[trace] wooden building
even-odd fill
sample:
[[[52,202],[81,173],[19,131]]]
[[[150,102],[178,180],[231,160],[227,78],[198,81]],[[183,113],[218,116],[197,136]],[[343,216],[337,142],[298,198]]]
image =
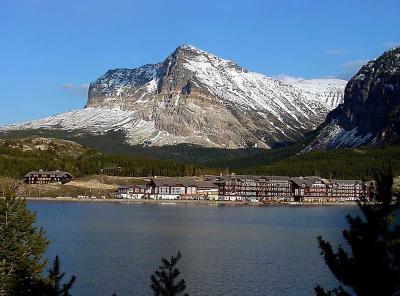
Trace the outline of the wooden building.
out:
[[[280,201],[284,200],[285,201],[293,201],[293,184],[290,178],[285,176],[266,176],[268,177],[263,177],[258,180],[260,180],[265,179],[266,185],[266,199],[271,200]]]
[[[331,197],[337,201],[354,201],[358,199],[362,196],[367,194],[367,189],[368,185],[364,185],[362,181],[358,180],[332,180],[331,193]]]
[[[122,167],[118,166],[113,166],[115,167],[105,167],[100,170],[101,174],[112,176],[116,176],[121,174],[122,170]]]
[[[327,201],[330,202],[353,201],[358,200],[365,192],[368,185],[364,186],[362,181],[358,180],[329,180],[313,176],[311,177],[298,177],[292,178],[294,190],[294,200],[301,202],[323,202]]]
[[[127,185],[119,186],[117,190],[116,196],[117,198],[138,199],[144,199],[149,198],[149,195],[151,191],[151,188],[146,185],[138,185],[134,184],[136,185]]]
[[[222,176],[218,178],[215,182],[218,187],[218,192],[219,200],[236,201],[240,200],[244,200],[246,195],[249,196],[253,191],[249,188],[245,188],[244,182],[245,178],[234,175],[230,175],[226,176]],[[248,185],[251,184],[248,180]],[[247,186],[250,187],[252,186]]]
[[[159,199],[214,199],[219,188],[212,181],[200,180],[196,180],[192,178],[154,178],[146,185],[151,188],[150,193],[150,198]]]
[[[51,183],[64,184],[73,180],[73,178],[72,174],[68,173],[68,172],[56,170],[57,171],[46,171],[41,170],[37,171],[32,171],[25,175],[24,182],[30,184],[47,184]]]
[[[332,184],[327,180],[319,177],[313,176],[308,177],[300,177],[290,178],[293,183],[294,195],[294,201],[305,202],[322,202],[327,200],[331,194],[329,189]]]
[[[215,183],[219,186],[219,199],[223,200],[238,201],[242,201],[277,200],[283,200],[288,201],[293,200],[292,183],[289,177],[281,176],[263,176],[237,175],[226,175],[218,178]]]

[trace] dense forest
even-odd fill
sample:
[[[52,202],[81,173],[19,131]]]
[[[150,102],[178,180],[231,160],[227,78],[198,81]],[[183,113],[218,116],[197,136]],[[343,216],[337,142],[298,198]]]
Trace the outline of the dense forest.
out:
[[[316,175],[328,178],[341,178],[352,179],[371,178],[376,170],[380,168],[383,163],[392,165],[395,175],[400,175],[400,146],[366,147],[355,149],[342,149],[327,151],[315,151],[304,153],[298,153],[300,146],[296,145],[270,150],[254,151],[245,156],[241,156],[237,158],[225,157],[219,158],[215,155],[214,160],[205,164],[197,162],[181,162],[169,159],[154,158],[146,155],[133,155],[104,153],[75,143],[61,140],[52,144],[48,150],[28,149],[22,149],[30,140],[24,139],[0,141],[0,175],[17,179],[22,178],[28,171],[41,169],[46,170],[63,170],[71,172],[74,176],[78,177],[87,175],[98,174],[103,167],[119,167],[123,169],[118,173],[122,176],[188,176],[234,172],[238,174],[271,175],[301,176]],[[203,148],[205,154],[207,148]]]
[[[9,142],[0,143],[0,176],[10,177],[16,179],[20,179],[28,172],[32,170],[65,170],[77,177],[94,174],[98,174],[102,168],[118,166],[123,167],[119,175],[126,176],[151,176],[155,175],[174,176],[187,176],[219,173],[219,169],[206,167],[201,165],[181,163],[175,161],[155,159],[145,156],[117,155],[107,154],[101,153],[91,149],[76,150],[72,149],[69,153],[64,153],[55,147],[44,151],[38,150],[31,150],[25,151],[14,145],[11,148]]]
[[[383,164],[392,166],[395,176],[400,176],[400,146],[387,146],[383,147],[364,147],[357,149],[343,149],[324,151],[313,151],[305,153],[301,153],[262,165],[238,169],[239,173],[273,175],[300,176],[315,175],[327,178],[331,178],[360,179],[364,178],[371,179],[375,172],[379,171]]]

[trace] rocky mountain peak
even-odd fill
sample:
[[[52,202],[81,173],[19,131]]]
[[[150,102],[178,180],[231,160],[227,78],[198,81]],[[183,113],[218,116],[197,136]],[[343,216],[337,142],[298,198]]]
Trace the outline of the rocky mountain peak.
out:
[[[311,147],[322,148],[350,147],[377,142],[386,141],[390,141],[399,136],[400,130],[400,46],[384,52],[379,58],[372,60],[365,64],[349,82],[345,88],[344,103],[339,105],[338,107],[328,114],[325,124],[326,126]]]
[[[197,72],[194,67],[189,66],[194,66],[199,68],[197,70],[200,70],[206,67],[217,68],[223,71],[224,69],[228,68],[232,68],[244,73],[249,71],[241,67],[234,62],[230,60],[223,59],[211,53],[205,51],[201,49],[195,47],[191,45],[182,45],[177,47],[173,54],[170,55],[171,58],[176,60],[177,63],[182,63],[185,68],[192,71]]]
[[[176,63],[183,62],[187,60],[196,59],[202,56],[206,56],[210,55],[206,52],[195,47],[191,45],[180,45],[168,56],[164,62],[165,63],[169,63],[167,62],[173,61]]]
[[[189,44],[182,44],[184,45],[180,45],[175,49],[174,54],[181,53],[185,54],[200,55],[210,55],[209,53],[205,51],[195,47]]]
[[[345,81],[315,80],[309,83],[304,81],[297,85],[288,83],[246,70],[235,63],[189,45],[181,45],[161,63],[149,64],[133,69],[126,68],[110,70],[90,84],[87,107],[83,110],[79,110],[20,125],[12,125],[9,129],[45,128],[87,131],[91,133],[103,133],[111,131],[123,131],[126,135],[127,142],[133,145],[167,145],[187,143],[211,147],[238,148],[254,146],[269,148],[275,145],[295,141],[320,124],[326,114],[341,102]]]

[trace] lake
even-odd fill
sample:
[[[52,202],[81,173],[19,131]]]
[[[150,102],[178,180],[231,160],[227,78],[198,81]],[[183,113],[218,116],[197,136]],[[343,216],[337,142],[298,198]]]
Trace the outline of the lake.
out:
[[[74,274],[78,277],[72,293],[73,296],[111,295],[115,289],[118,296],[139,295],[152,295],[150,288],[150,276],[158,267],[161,256],[170,256],[176,254],[179,249],[184,256],[178,266],[187,283],[189,295],[274,295],[314,295],[313,288],[318,284],[328,288],[337,284],[320,255],[316,239],[318,234],[335,243],[342,241],[341,232],[346,226],[345,214],[358,212],[356,206],[318,207],[273,206],[269,207],[165,204],[159,205],[110,203],[30,201],[27,206],[38,214],[38,224],[44,227],[51,243],[46,254],[51,260],[57,254],[61,256],[63,270],[69,275]]]

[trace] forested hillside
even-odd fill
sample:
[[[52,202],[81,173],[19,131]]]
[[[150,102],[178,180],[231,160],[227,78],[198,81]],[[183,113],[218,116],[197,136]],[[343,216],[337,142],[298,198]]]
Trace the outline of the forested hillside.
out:
[[[301,176],[316,175],[328,178],[342,178],[351,179],[355,178],[359,179],[366,178],[370,179],[383,165],[391,165],[396,176],[400,176],[400,146],[386,146],[384,147],[364,147],[357,149],[343,149],[324,151],[313,151],[299,154],[265,164],[246,168],[242,168],[238,170],[240,173],[274,175]]]
[[[197,175],[219,173],[219,169],[212,169],[199,165],[185,164],[167,160],[159,160],[144,156],[114,155],[101,153],[96,151],[74,143],[67,146],[60,144],[67,141],[58,140],[54,140],[43,149],[43,145],[39,143],[32,146],[32,139],[14,140],[0,140],[0,176],[4,176],[19,179],[23,177],[28,171],[41,169],[48,170],[63,170],[71,172],[75,176],[81,176],[95,174],[99,173],[101,168],[113,166],[121,166],[122,170],[120,174],[124,176],[150,176],[155,175],[176,176]]]
[[[28,171],[41,169],[48,170],[67,170],[77,177],[99,173],[101,168],[118,166],[122,167],[121,176],[187,176],[235,172],[239,174],[272,175],[303,176],[316,175],[328,178],[371,178],[376,171],[384,164],[391,164],[394,170],[395,175],[400,175],[400,146],[366,147],[355,149],[342,149],[326,151],[313,151],[305,153],[298,153],[303,145],[299,144],[277,149],[267,150],[254,150],[247,155],[236,157],[227,150],[228,156],[219,156],[222,152],[218,150],[214,155],[213,159],[210,158],[206,165],[198,162],[183,162],[165,159],[159,159],[144,155],[132,155],[103,153],[70,141],[39,138],[28,138],[24,139],[12,139],[0,140],[0,175],[17,179],[22,178]]]

